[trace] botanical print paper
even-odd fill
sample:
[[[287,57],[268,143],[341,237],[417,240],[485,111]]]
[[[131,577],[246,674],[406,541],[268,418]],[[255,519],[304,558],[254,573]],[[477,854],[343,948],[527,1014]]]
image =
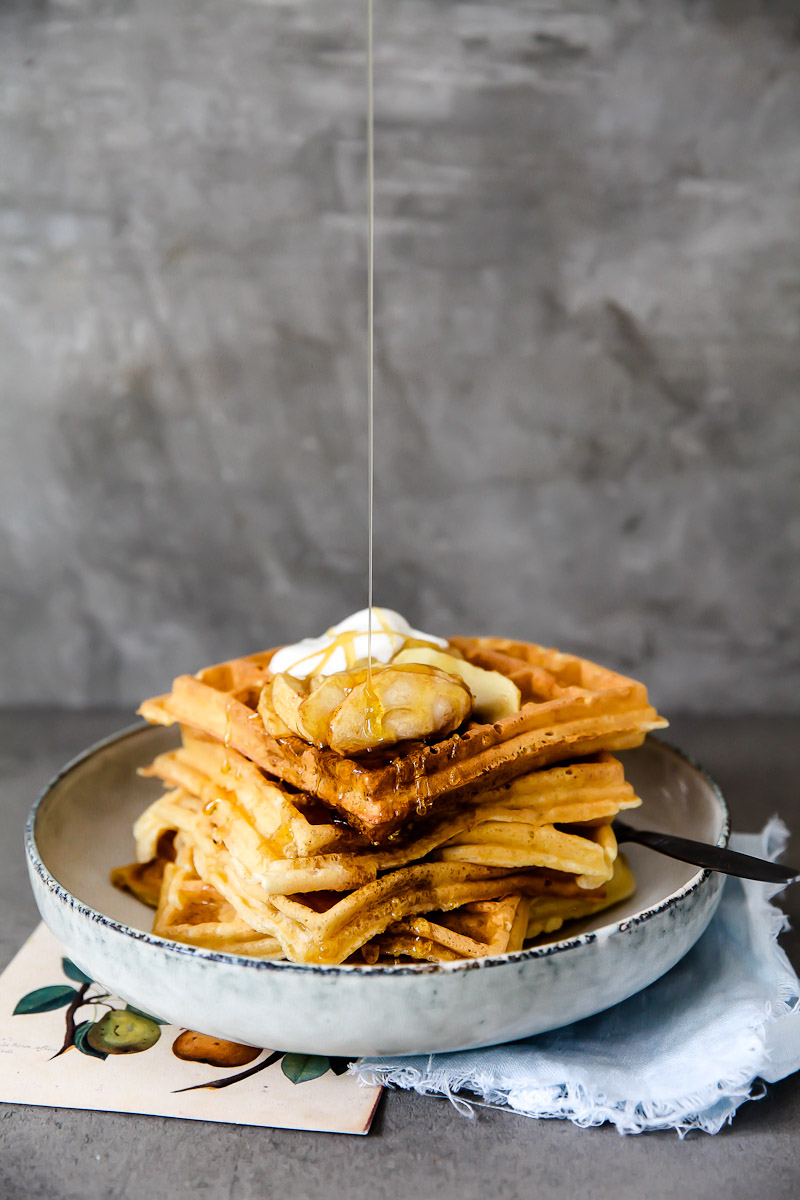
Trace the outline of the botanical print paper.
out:
[[[0,1101],[50,1106],[158,1115],[249,1125],[358,1134],[367,1134],[380,1094],[380,1087],[362,1087],[346,1071],[346,1060],[249,1049],[167,1025],[113,997],[70,962],[44,926],[40,924],[0,978]]]

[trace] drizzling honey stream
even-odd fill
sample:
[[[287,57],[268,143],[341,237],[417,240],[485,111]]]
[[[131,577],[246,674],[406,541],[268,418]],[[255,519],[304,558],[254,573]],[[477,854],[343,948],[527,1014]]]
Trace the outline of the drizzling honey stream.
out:
[[[380,736],[383,722],[383,711],[372,681],[373,573],[374,446],[374,112],[372,0],[366,0],[367,150],[367,283],[368,403],[368,608],[367,679],[364,696],[365,704],[364,718],[366,730],[370,736]]]

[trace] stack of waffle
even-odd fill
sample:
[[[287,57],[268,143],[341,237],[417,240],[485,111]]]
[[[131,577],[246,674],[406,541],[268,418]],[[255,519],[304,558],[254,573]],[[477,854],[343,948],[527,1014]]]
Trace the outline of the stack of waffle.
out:
[[[587,916],[631,894],[634,882],[616,846],[611,822],[618,811],[640,804],[612,751],[639,745],[648,731],[666,724],[651,707],[644,686],[582,659],[530,644],[489,638],[456,638],[447,651],[476,666],[505,675],[520,689],[519,710],[483,724],[473,714],[453,733],[349,757],[290,733],[277,736],[264,718],[272,652],[239,659],[176,679],[170,694],[146,702],[140,711],[152,723],[181,725],[182,744],[145,769],[167,787],[134,827],[138,863],[114,871],[113,880],[156,907],[155,933],[178,941],[230,952],[310,963],[452,961],[517,950],[530,939],[551,936],[564,922]]]

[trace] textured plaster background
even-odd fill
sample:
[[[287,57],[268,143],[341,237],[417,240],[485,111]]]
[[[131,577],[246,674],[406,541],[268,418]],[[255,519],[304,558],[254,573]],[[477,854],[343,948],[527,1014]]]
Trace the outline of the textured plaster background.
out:
[[[800,13],[795,0],[485,2],[377,0],[376,597],[432,631],[500,632],[556,644],[642,675],[662,709],[798,709],[800,266]],[[188,668],[314,632],[365,603],[366,510],[363,6],[360,0],[0,0],[0,543],[4,636],[0,683],[6,701],[132,704]]]

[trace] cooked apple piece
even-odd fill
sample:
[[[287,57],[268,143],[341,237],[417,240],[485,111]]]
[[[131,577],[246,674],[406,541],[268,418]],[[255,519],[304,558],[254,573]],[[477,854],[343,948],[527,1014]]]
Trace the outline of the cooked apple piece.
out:
[[[373,670],[371,687],[366,679],[352,688],[333,715],[329,727],[329,746],[341,755],[352,754],[410,739],[420,739],[435,733],[448,733],[461,724],[472,708],[473,698],[469,688],[461,678],[426,664],[412,664],[397,668],[393,664]]]
[[[367,676],[366,669],[336,673],[332,675],[315,677],[310,680],[311,691],[302,704],[300,711],[302,723],[312,736],[314,742],[319,745],[329,745],[329,730],[332,717],[354,686],[362,682]]]
[[[266,732],[272,736],[279,738],[290,736],[293,732],[276,712],[272,698],[273,686],[273,680],[269,680],[263,687],[260,694],[258,705],[258,712],[261,717]]]
[[[277,674],[271,682],[271,703],[278,717],[290,730],[309,742],[313,740],[302,719],[301,707],[308,694],[308,685],[307,681],[297,679],[287,674]]]
[[[428,665],[464,680],[474,696],[474,712],[476,717],[490,723],[519,711],[521,706],[521,694],[519,688],[509,679],[498,672],[486,670],[441,651],[420,646],[401,650],[392,661],[392,666],[416,663]]]

